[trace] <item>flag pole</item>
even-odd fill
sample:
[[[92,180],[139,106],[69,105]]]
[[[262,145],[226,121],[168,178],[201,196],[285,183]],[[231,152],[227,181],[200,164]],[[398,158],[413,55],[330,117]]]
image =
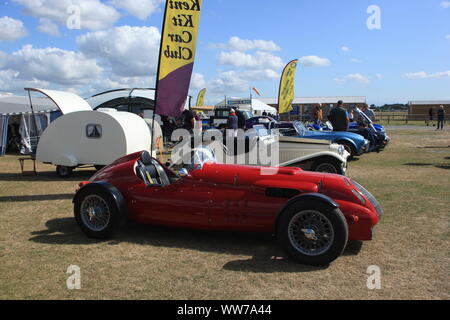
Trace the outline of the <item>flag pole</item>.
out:
[[[152,131],[151,152],[151,156],[153,157],[154,140],[155,126],[155,118],[157,110],[158,98],[158,93],[160,70],[161,58],[161,54],[163,50],[163,37],[165,29],[165,25],[168,9],[168,2],[166,1],[165,11],[164,13],[162,29],[161,35],[160,46],[158,62],[157,75],[156,75],[155,96],[155,104],[152,119]]]

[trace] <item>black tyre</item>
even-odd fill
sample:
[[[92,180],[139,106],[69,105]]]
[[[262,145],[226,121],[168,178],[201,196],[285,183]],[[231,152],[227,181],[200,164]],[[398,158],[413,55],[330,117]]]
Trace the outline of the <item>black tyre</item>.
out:
[[[339,209],[335,209],[321,202],[309,200],[295,203],[287,208],[280,217],[277,227],[277,237],[280,244],[285,251],[296,261],[303,264],[318,266],[322,266],[327,265],[333,261],[341,255],[346,246],[348,238],[348,226],[344,216]]]
[[[312,171],[344,175],[344,171],[342,167],[342,163],[338,160],[333,158],[322,158],[317,160],[313,163],[313,164],[311,168]]]
[[[58,177],[63,178],[68,178],[72,175],[73,171],[73,169],[72,167],[62,166],[57,166],[56,169],[56,173]]]
[[[349,155],[348,160],[353,160],[356,155],[357,157],[357,152],[355,147],[349,142],[345,141],[338,141],[335,143],[342,144],[340,145],[344,146],[345,150],[350,153],[350,157]]]
[[[74,212],[75,218],[79,226],[88,237],[99,239],[111,239],[126,222],[126,214],[119,209],[112,195],[107,191],[98,189],[100,190],[92,190],[80,191],[81,193],[76,198],[74,205]]]

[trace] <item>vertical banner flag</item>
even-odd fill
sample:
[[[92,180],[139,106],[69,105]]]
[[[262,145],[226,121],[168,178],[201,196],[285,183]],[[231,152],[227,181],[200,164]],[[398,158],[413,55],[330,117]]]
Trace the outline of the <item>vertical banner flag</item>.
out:
[[[203,106],[205,105],[204,100],[205,102],[206,88],[205,88],[201,90],[198,95],[196,106],[198,107]]]
[[[295,95],[294,89],[295,79],[295,74],[298,63],[298,60],[294,60],[289,62],[285,68],[282,75],[280,83],[279,96],[278,104],[279,106],[279,114],[287,113],[293,110],[292,105]]]
[[[187,98],[195,59],[198,29],[199,25],[202,0],[191,0],[181,1],[167,0],[162,34],[156,89],[156,114],[167,116],[179,116],[183,110]]]

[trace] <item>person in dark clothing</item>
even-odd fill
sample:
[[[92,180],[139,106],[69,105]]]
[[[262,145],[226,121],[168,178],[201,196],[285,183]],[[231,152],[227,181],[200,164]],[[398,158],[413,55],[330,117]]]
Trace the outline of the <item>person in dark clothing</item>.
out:
[[[191,135],[192,133],[193,135],[193,130],[195,126],[195,117],[192,111],[190,110],[184,110],[182,114],[182,118],[183,124],[182,128],[189,131]]]
[[[238,128],[238,118],[234,109],[231,109],[229,115],[227,125],[227,136],[230,137],[236,137],[237,132]]]
[[[434,127],[433,119],[434,115],[434,108],[430,108],[428,112],[429,116],[429,121],[428,119],[427,126],[431,125],[429,124],[432,123]]]
[[[445,110],[443,105],[441,105],[438,110],[437,113],[438,124],[437,125],[437,130],[441,129],[442,130],[443,130],[445,121]]]
[[[171,117],[165,116],[161,116],[162,125],[162,129],[164,140],[165,142],[169,142],[171,138],[172,134],[176,127],[176,125]]]
[[[333,131],[348,131],[349,122],[349,118],[348,113],[343,107],[343,101],[339,101],[336,107],[333,108],[330,112],[328,116],[328,118],[332,124],[333,128]]]

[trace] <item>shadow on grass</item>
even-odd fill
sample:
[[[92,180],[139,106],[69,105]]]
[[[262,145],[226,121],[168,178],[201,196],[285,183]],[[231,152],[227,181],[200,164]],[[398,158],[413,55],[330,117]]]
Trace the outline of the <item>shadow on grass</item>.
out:
[[[75,194],[56,194],[54,195],[41,195],[19,196],[6,196],[0,197],[0,202],[25,202],[44,201],[67,200],[69,200],[73,199],[74,195]]]
[[[443,149],[450,148],[450,146],[421,146],[417,148],[421,149]]]
[[[184,249],[232,255],[245,255],[252,256],[252,259],[231,261],[225,264],[223,269],[233,271],[242,271],[262,273],[283,272],[305,272],[322,270],[329,267],[311,267],[298,264],[285,255],[271,234],[219,232],[201,231],[152,226],[130,223],[116,236],[114,240],[108,241],[109,245],[114,246],[124,242],[159,247]],[[52,219],[46,223],[47,230],[33,232],[30,241],[47,244],[64,245],[90,245],[103,242],[98,240],[88,238],[81,231],[73,218]],[[362,247],[362,242],[349,242],[343,255],[349,256],[358,254]]]
[[[0,181],[27,181],[32,182],[37,181],[35,182],[44,181],[74,181],[76,182],[84,180],[88,180],[92,175],[96,173],[96,171],[86,170],[82,170],[78,171],[74,171],[71,177],[62,179],[58,177],[55,172],[39,172],[36,174],[26,174],[26,175],[19,173],[0,173]]]
[[[444,169],[449,170],[450,168],[450,164],[438,164],[438,165],[430,163],[407,163],[403,165],[405,166],[422,167],[433,167],[433,166],[440,169]]]

